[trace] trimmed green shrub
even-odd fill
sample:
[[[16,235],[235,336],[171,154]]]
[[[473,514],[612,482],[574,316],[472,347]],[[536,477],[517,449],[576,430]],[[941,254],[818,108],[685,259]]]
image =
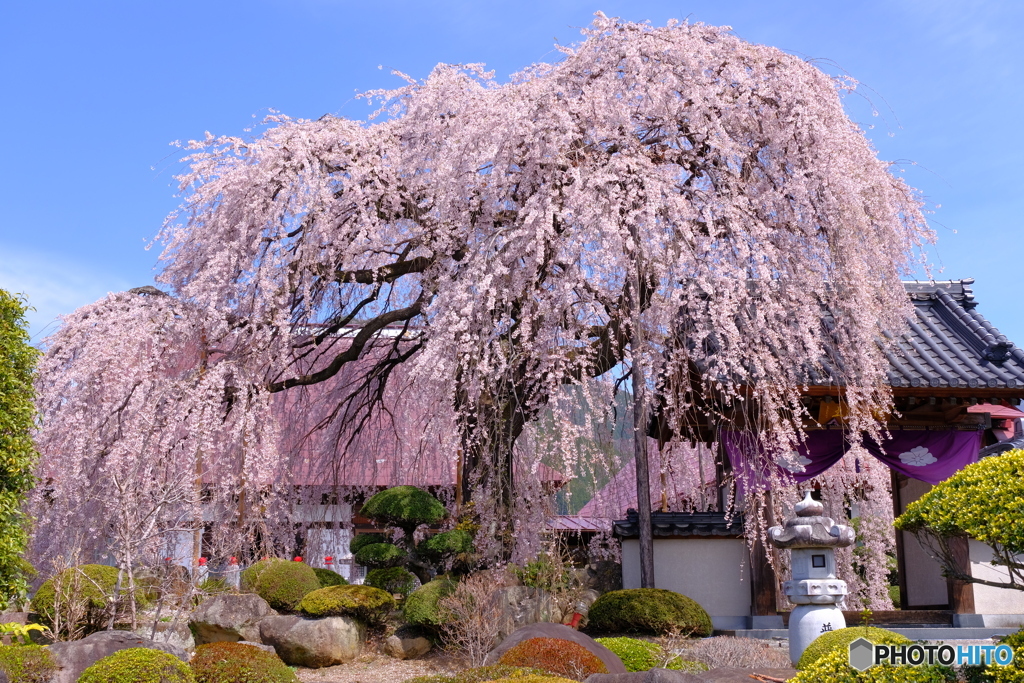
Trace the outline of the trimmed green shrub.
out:
[[[446,576],[440,576],[412,592],[406,599],[403,606],[403,615],[407,623],[436,633],[444,622],[439,607],[439,601],[454,592],[457,584]]]
[[[881,628],[866,626],[859,626],[840,629],[824,633],[814,640],[805,650],[797,664],[797,669],[805,669],[823,656],[837,650],[848,652],[848,647],[851,642],[862,637],[876,644],[892,644],[911,643],[909,639],[897,633]]]
[[[517,680],[527,676],[548,676],[548,672],[540,669],[502,665],[488,666],[473,668],[451,675],[439,675],[421,676],[406,680],[404,683],[483,683],[491,681],[513,678]]]
[[[990,665],[984,668],[984,672],[993,683],[1024,683],[1024,628],[1014,633],[1000,639],[1000,644],[1006,644],[1011,646],[1015,653],[1013,660],[1009,666]],[[979,677],[974,680],[985,680]]]
[[[571,641],[553,638],[532,638],[515,645],[503,654],[497,663],[513,666],[538,668],[560,676],[582,680],[595,673],[609,673],[606,665],[594,654],[581,645]]]
[[[255,592],[273,608],[282,611],[293,611],[301,599],[310,592],[320,589],[320,582],[312,568],[302,562],[279,560],[270,563],[259,573],[255,586]]]
[[[432,525],[438,523],[447,516],[447,511],[436,498],[426,491],[414,486],[405,485],[391,488],[373,495],[362,507],[361,514],[379,523],[398,527],[410,531],[423,524]]]
[[[130,648],[121,650],[101,659],[86,669],[78,679],[78,683],[196,683],[190,667],[173,655],[159,650],[143,648]]]
[[[324,588],[339,585],[348,585],[348,581],[343,576],[332,570],[324,568],[320,568],[314,567],[313,570],[319,580],[320,586]]]
[[[612,651],[624,664],[628,672],[638,672],[647,671],[657,666],[662,661],[664,649],[656,643],[627,637],[615,637],[613,638],[596,638],[597,642]]]
[[[55,604],[68,612],[84,612],[84,621],[76,626],[84,626],[87,633],[106,626],[105,611],[109,597],[113,594],[117,583],[118,568],[95,564],[87,564],[65,569],[43,583],[37,591],[31,602],[33,610],[38,613],[44,622],[49,625],[53,624]],[[57,591],[60,591],[61,600],[56,599]]]
[[[198,646],[190,664],[197,683],[297,683],[298,679],[292,669],[288,666],[275,654],[250,645],[233,642],[218,642]]]
[[[387,542],[387,537],[383,534],[359,534],[350,540],[349,545],[349,550],[353,555],[366,546],[374,544]]]
[[[47,647],[34,645],[0,645],[0,670],[6,673],[9,683],[48,683],[58,668]]]
[[[588,630],[617,633],[636,633],[660,635],[676,630],[689,635],[702,637],[710,635],[713,629],[710,616],[697,602],[683,595],[664,589],[641,588],[612,591],[600,596],[590,608],[588,616]]]
[[[298,610],[309,617],[349,616],[360,620],[370,626],[383,626],[392,610],[397,606],[392,596],[379,588],[363,585],[345,585],[318,589],[306,595],[298,604]]]
[[[573,683],[573,679],[566,678],[549,674],[541,675],[527,675],[501,679],[498,679],[492,683]]]
[[[265,558],[255,563],[241,572],[240,577],[240,590],[243,592],[255,592],[255,587],[260,574],[273,563],[286,561],[279,558]]]
[[[787,683],[818,683],[827,682],[860,683],[953,683],[958,679],[953,669],[936,665],[928,666],[901,666],[895,667],[887,664],[873,666],[865,671],[859,672],[850,667],[848,649],[838,649],[825,654],[808,667],[800,672]]]
[[[468,553],[473,551],[473,536],[465,530],[456,529],[434,535],[421,542],[417,548],[417,552],[422,556],[434,562],[438,561],[447,556]]]
[[[367,573],[363,584],[378,588],[390,594],[400,594],[407,597],[413,590],[416,583],[416,578],[412,573],[401,567],[374,568]]]
[[[368,567],[377,568],[394,567],[403,564],[408,557],[406,552],[400,548],[390,543],[377,543],[364,546],[353,557],[358,564]]]
[[[210,577],[201,582],[197,588],[202,593],[210,595],[232,592],[233,588],[225,579],[216,577]]]

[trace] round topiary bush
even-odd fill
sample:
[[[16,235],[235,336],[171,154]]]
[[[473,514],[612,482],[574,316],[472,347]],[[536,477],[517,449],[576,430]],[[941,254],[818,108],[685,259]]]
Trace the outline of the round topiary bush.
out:
[[[255,587],[260,574],[273,563],[286,561],[279,558],[265,558],[253,564],[241,572],[240,577],[240,590],[243,592],[255,592]]]
[[[797,664],[797,669],[805,669],[825,655],[837,650],[848,652],[848,646],[855,640],[862,637],[876,644],[892,644],[911,643],[909,639],[897,633],[881,628],[866,626],[859,626],[840,629],[824,633],[814,640],[805,650]]]
[[[436,498],[426,491],[414,486],[405,485],[391,488],[373,495],[362,507],[361,514],[377,522],[410,530],[424,524],[431,525],[438,523],[447,516],[447,511]]]
[[[317,577],[322,588],[339,585],[348,585],[348,581],[343,576],[332,570],[324,568],[318,568],[314,567],[313,570]]]
[[[837,681],[846,683],[953,683],[958,679],[953,669],[936,665],[928,666],[900,666],[896,667],[886,664],[873,666],[865,671],[859,672],[849,666],[849,657],[848,650],[838,649],[825,654],[805,669],[799,671],[795,677],[789,679],[787,683],[819,683]]]
[[[387,542],[387,537],[383,534],[360,534],[351,539],[349,543],[349,550],[353,555],[366,546],[374,544]]]
[[[406,552],[400,548],[390,543],[378,543],[363,546],[354,555],[355,561],[359,564],[368,567],[377,568],[394,567],[403,564],[408,557]]]
[[[663,658],[664,649],[656,643],[628,637],[595,638],[598,643],[612,651],[622,661],[628,672],[638,672],[647,671],[659,665]]]
[[[314,570],[303,562],[296,562],[280,560],[269,563],[259,574],[255,584],[255,592],[273,608],[280,611],[293,611],[303,597],[309,593],[320,589],[320,582]]]
[[[378,588],[364,585],[346,585],[318,589],[306,595],[298,604],[298,611],[311,617],[346,616],[358,619],[370,626],[382,626],[391,612],[397,604],[390,594]]]
[[[660,635],[676,630],[689,635],[703,637],[710,635],[713,629],[710,616],[697,602],[681,594],[662,589],[641,588],[612,591],[600,596],[589,609],[587,629],[600,632],[635,633]]]
[[[59,668],[46,647],[38,645],[26,645],[14,646],[0,645],[0,670],[7,674],[7,680],[11,683],[48,683]]]
[[[298,679],[293,670],[275,654],[250,645],[232,642],[218,642],[198,646],[190,664],[197,683],[297,683]]]
[[[467,531],[456,529],[437,534],[426,539],[417,546],[417,552],[424,557],[435,562],[449,555],[455,555],[473,552],[473,536]]]
[[[439,601],[454,592],[457,584],[446,576],[441,576],[425,584],[411,593],[406,599],[403,605],[403,616],[407,623],[427,630],[436,633],[444,623],[439,606]]]
[[[560,676],[582,680],[595,673],[609,673],[606,665],[594,654],[578,643],[554,638],[532,638],[519,643],[504,653],[497,663],[512,666],[538,668]]]
[[[89,564],[66,568],[42,584],[31,601],[33,610],[38,613],[44,622],[49,625],[53,624],[55,605],[66,612],[61,620],[67,622],[69,613],[84,614],[83,621],[75,626],[84,626],[88,632],[105,626],[107,601],[114,592],[117,583],[118,568],[95,564]],[[55,599],[57,590],[61,596],[60,602]]]
[[[407,597],[416,587],[416,577],[409,571],[401,567],[375,568],[368,572],[364,580],[364,585],[378,588],[390,594],[400,594]]]
[[[173,655],[159,650],[140,648],[128,648],[114,653],[101,659],[85,670],[78,679],[78,683],[196,683],[190,667]]]

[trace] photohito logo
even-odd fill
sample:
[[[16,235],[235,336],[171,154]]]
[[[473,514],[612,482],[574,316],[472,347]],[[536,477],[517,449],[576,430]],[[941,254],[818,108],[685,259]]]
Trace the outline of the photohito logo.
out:
[[[996,645],[952,645],[941,643],[931,644],[911,643],[913,644],[876,645],[864,638],[859,638],[849,644],[849,663],[852,668],[862,671],[879,664],[919,666],[937,664],[948,666],[959,665],[970,665],[977,666],[992,664],[1007,666],[1013,662],[1014,652],[1012,647],[1004,644]]]

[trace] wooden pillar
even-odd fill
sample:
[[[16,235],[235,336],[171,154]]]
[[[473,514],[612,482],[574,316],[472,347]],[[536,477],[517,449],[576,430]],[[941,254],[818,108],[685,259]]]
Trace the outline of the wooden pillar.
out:
[[[975,606],[973,584],[948,578],[947,583],[950,608],[955,614],[975,614]],[[949,539],[949,547],[959,570],[965,574],[971,574],[971,567],[969,553],[969,540],[965,537]]]
[[[895,530],[895,543],[897,562],[897,576],[900,598],[898,608],[902,610],[908,609],[908,593],[906,575],[906,564],[904,548],[904,531]],[[893,514],[895,518],[902,514],[902,506],[900,498],[900,485],[899,474],[894,470],[890,470],[891,478],[891,492],[893,504]]]
[[[768,550],[759,537],[751,547],[750,556],[751,561],[750,566],[752,601],[751,609],[753,616],[766,616],[777,615],[777,577],[769,561]],[[767,524],[772,525],[772,511],[771,492],[766,492],[765,497],[766,512],[765,517]]]

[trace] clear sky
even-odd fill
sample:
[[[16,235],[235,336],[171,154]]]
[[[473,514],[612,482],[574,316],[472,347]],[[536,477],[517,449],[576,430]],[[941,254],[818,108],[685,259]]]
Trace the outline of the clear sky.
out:
[[[315,118],[325,114],[365,118],[368,106],[352,99],[356,91],[401,85],[389,68],[424,78],[437,62],[484,62],[503,77],[532,63],[559,59],[551,45],[576,41],[596,10],[626,19],[664,24],[670,17],[732,27],[740,37],[813,59],[832,72],[842,69],[860,81],[865,98],[848,98],[851,115],[867,129],[882,158],[901,161],[909,182],[924,192],[940,242],[930,252],[939,279],[975,277],[980,311],[1013,340],[1024,346],[1024,319],[1018,284],[1024,274],[1022,96],[1024,2],[1017,0],[723,0],[693,1],[615,0],[353,2],[346,0],[157,1],[91,2],[7,0],[0,5],[0,130],[4,130],[0,171],[0,287],[25,294],[37,309],[30,319],[37,341],[55,317],[111,292],[152,282],[159,251],[144,249],[176,202],[173,176],[181,167],[170,142],[214,134],[238,134],[273,108],[294,117]]]

